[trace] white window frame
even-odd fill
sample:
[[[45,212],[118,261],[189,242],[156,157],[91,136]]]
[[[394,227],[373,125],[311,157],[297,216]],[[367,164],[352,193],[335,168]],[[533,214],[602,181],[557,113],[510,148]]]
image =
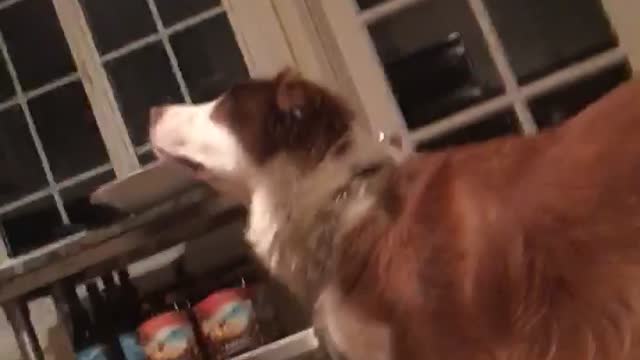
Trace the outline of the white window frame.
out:
[[[636,1],[620,0],[602,0],[603,5],[608,15],[611,22],[617,33],[621,48],[625,51],[635,76],[640,70],[640,37],[637,35],[640,34],[640,24],[638,20],[638,14],[640,14],[640,2]]]
[[[77,66],[77,71],[55,80],[39,88],[24,92],[20,85],[4,41],[0,38],[0,52],[7,62],[10,75],[14,82],[16,96],[0,104],[0,111],[13,106],[21,106],[47,178],[47,186],[14,202],[0,206],[0,216],[46,196],[53,196],[64,224],[69,222],[60,194],[63,190],[100,174],[113,170],[119,179],[141,169],[137,156],[149,150],[148,145],[134,148],[103,64],[154,42],[161,42],[168,55],[173,73],[185,99],[191,101],[168,36],[224,12],[228,17],[251,76],[270,76],[286,66],[296,67],[309,77],[337,90],[350,99],[360,117],[367,120],[375,131],[402,136],[405,153],[413,151],[415,145],[484,119],[490,115],[514,107],[524,134],[534,134],[537,130],[527,104],[530,100],[627,60],[636,72],[640,67],[640,40],[635,35],[640,33],[640,23],[632,16],[640,11],[640,3],[623,0],[602,0],[620,40],[620,46],[606,51],[562,69],[524,86],[519,86],[482,0],[468,0],[488,44],[489,51],[506,89],[504,94],[477,104],[413,131],[408,129],[387,81],[385,73],[366,26],[424,0],[392,0],[361,12],[354,0],[222,0],[221,5],[191,17],[169,27],[164,27],[154,0],[147,0],[157,31],[152,35],[139,39],[102,56],[98,53],[84,13],[78,0],[52,0],[61,25]],[[111,162],[58,183],[54,181],[48,160],[28,108],[29,100],[77,80],[83,83]],[[0,0],[0,9],[12,6],[23,0]]]
[[[395,14],[423,0],[388,0],[384,3],[362,11],[354,0],[304,0],[306,8],[299,6],[299,16],[311,16],[316,26],[315,34],[308,35],[303,41],[311,42],[318,33],[327,55],[315,61],[327,61],[339,78],[349,79],[362,109],[362,115],[368,119],[374,131],[393,132],[404,137],[405,153],[411,152],[417,144],[433,139],[461,128],[481,121],[496,113],[509,108],[514,109],[522,132],[529,135],[538,131],[529,106],[531,100],[555,90],[622,63],[628,60],[635,74],[640,68],[640,23],[633,14],[640,14],[640,3],[621,0],[602,0],[613,27],[618,36],[620,45],[558,70],[536,81],[523,85],[518,84],[515,74],[507,59],[504,48],[485,5],[482,0],[467,0],[487,43],[490,54],[505,88],[504,94],[476,104],[416,129],[409,130],[386,78],[385,72],[366,26]],[[291,41],[294,49],[309,46]],[[273,0],[277,2],[285,2],[294,0]],[[288,29],[289,22],[283,26]]]
[[[53,196],[63,223],[68,224],[69,219],[60,194],[62,190],[98,175],[113,170],[118,178],[123,178],[140,169],[138,155],[150,150],[148,144],[137,147],[133,145],[105,69],[105,63],[155,42],[160,42],[168,55],[172,71],[178,83],[182,96],[190,103],[191,99],[168,36],[225,12],[229,19],[249,71],[252,76],[271,75],[283,67],[295,65],[281,27],[271,3],[267,1],[239,0],[223,0],[221,5],[215,6],[213,2],[210,9],[168,27],[164,26],[154,0],[146,0],[156,27],[154,34],[133,41],[104,55],[99,54],[84,12],[79,0],[52,0],[57,15],[78,70],[33,90],[23,91],[8,50],[0,34],[0,55],[4,58],[14,85],[16,97],[0,103],[0,111],[19,105],[26,117],[28,127],[47,179],[47,187],[8,204],[0,204],[0,216],[47,196]],[[54,179],[50,165],[29,109],[28,101],[79,79],[83,85],[111,162],[57,183]],[[15,5],[22,0],[0,0],[0,10]]]

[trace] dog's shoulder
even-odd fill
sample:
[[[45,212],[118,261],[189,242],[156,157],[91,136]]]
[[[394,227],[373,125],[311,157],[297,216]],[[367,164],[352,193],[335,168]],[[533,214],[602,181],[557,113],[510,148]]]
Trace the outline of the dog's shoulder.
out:
[[[406,349],[428,349],[429,353],[456,354],[466,348],[470,354],[503,350],[526,359],[549,356],[588,357],[590,351],[604,359],[623,353],[628,343],[630,317],[635,316],[637,295],[633,284],[640,279],[640,247],[637,243],[640,213],[640,143],[636,140],[640,132],[640,84],[632,82],[621,87],[563,125],[534,137],[508,137],[481,144],[414,156],[398,166],[381,197],[382,205],[373,209],[347,236],[342,266],[345,292],[352,294],[359,307],[384,321],[397,322]]]
[[[638,316],[638,293],[634,284],[640,280],[640,246],[637,242],[640,213],[640,143],[636,140],[640,134],[640,82],[630,82],[609,94],[561,126],[531,138],[508,137],[482,144],[447,151],[438,170],[419,183],[409,201],[415,203],[404,216],[411,221],[398,225],[398,232],[405,235],[405,242],[413,250],[405,253],[402,262],[421,264],[414,269],[415,279],[420,286],[408,293],[418,294],[409,304],[414,314],[423,314],[443,332],[460,342],[466,339],[479,339],[497,349],[506,344],[510,352],[544,357],[555,352],[558,358],[588,356],[590,352],[600,359],[615,358],[627,349],[633,318]],[[519,342],[528,343],[522,350],[511,345]],[[438,314],[451,314],[441,323]]]

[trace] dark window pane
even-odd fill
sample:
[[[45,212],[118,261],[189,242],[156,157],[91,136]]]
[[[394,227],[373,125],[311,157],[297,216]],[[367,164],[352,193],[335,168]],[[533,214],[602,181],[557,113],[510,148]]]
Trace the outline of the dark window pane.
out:
[[[52,242],[60,237],[60,228],[62,224],[60,216],[52,197],[47,197],[26,205],[8,214],[0,215],[0,220],[4,228],[9,256],[14,257],[24,254],[29,251]]]
[[[47,183],[43,169],[25,119],[20,108],[16,106],[0,113],[0,170],[0,205],[14,201],[30,193],[45,187]]]
[[[357,4],[359,5],[360,9],[367,9],[374,6],[381,4],[388,1],[389,0],[357,0]]]
[[[5,101],[12,97],[15,93],[15,89],[12,81],[8,71],[7,65],[4,59],[4,57],[0,57],[0,102]]]
[[[156,32],[156,27],[154,22],[148,5],[145,0],[82,0],[82,5],[93,33],[96,45],[101,54],[104,54],[121,47],[133,41],[152,34]],[[180,0],[176,2],[181,2],[184,0]]]
[[[75,66],[58,20],[51,0],[23,0],[0,11],[0,29],[5,39],[8,49],[22,86],[27,90],[41,86],[50,81],[59,78],[75,71]]]
[[[499,93],[502,86],[489,54],[482,34],[465,0],[431,0],[419,3],[371,26],[370,32],[386,70],[394,92],[410,128],[419,127],[483,99]]]
[[[228,20],[225,15],[220,15],[172,36],[171,41],[184,77],[194,102],[208,101],[219,95],[236,82],[248,78],[248,73],[243,57],[237,44]]]
[[[443,136],[424,142],[418,146],[418,151],[431,151],[451,147],[486,141],[493,138],[519,133],[519,125],[516,116],[513,112],[499,114],[471,125],[456,130]]]
[[[140,153],[138,156],[138,159],[141,165],[145,166],[157,160],[157,159],[154,153],[151,150]]]
[[[170,26],[180,21],[220,5],[220,0],[156,0],[157,7],[165,26]]]
[[[162,44],[156,43],[110,62],[106,66],[108,74],[115,89],[117,99],[133,141],[136,146],[146,143],[148,139],[148,114],[150,106],[173,102],[184,102],[175,77],[171,69],[170,63]]]
[[[493,20],[502,39],[513,67],[520,80],[525,81],[538,77],[574,61],[615,45],[616,41],[602,7],[601,0],[485,0]]]
[[[91,203],[90,198],[91,194],[99,187],[104,184],[115,179],[115,174],[111,169],[101,174],[95,176],[61,191],[63,202],[71,223],[79,225],[79,228],[83,228],[87,229],[107,225],[117,219],[118,214],[113,210],[107,207],[101,206],[97,206]]]
[[[56,180],[62,180],[101,165],[109,161],[108,156],[95,119],[83,88],[79,82],[74,82],[31,100],[29,106],[35,123]]]
[[[532,101],[531,106],[534,117],[541,128],[556,125],[569,118],[575,115],[589,105],[594,102],[624,81],[630,78],[631,72],[628,65],[624,64],[613,68],[596,75],[565,88],[558,90]]]

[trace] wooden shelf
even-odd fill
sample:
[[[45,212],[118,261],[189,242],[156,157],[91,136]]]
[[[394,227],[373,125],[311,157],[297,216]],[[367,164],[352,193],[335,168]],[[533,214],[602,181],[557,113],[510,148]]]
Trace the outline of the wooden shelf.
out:
[[[317,349],[319,345],[318,340],[313,329],[308,329],[292,335],[270,344],[264,346],[250,352],[235,357],[230,360],[284,360],[295,359],[299,357],[310,353]]]
[[[137,214],[108,227],[73,235],[20,257],[6,261],[0,265],[0,301],[16,335],[16,340],[24,357],[31,360],[42,360],[42,352],[32,327],[24,296],[34,291],[48,287],[71,275],[93,276],[102,267],[111,266],[115,263],[130,262],[150,256],[179,244],[206,236],[239,219],[245,214],[238,204],[224,200],[207,187],[193,184],[167,174],[162,167],[154,166],[128,178],[107,185],[94,194],[102,202]],[[318,342],[313,329],[307,329],[234,358],[232,360],[287,360],[316,358]],[[65,316],[62,310],[58,310],[62,320]]]
[[[125,255],[130,259],[148,256],[183,242],[202,237],[241,216],[242,211],[237,205],[219,198],[211,191],[203,187],[195,187],[185,191],[167,200],[123,221],[106,228],[76,234],[17,258],[5,261],[0,267],[0,303],[16,298],[69,276],[81,272],[94,265]]]

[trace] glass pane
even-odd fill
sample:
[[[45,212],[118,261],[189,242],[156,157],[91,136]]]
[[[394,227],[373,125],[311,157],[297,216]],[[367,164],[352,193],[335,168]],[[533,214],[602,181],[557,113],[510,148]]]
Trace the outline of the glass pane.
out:
[[[171,68],[169,60],[161,43],[156,43],[109,62],[106,66],[107,71],[115,90],[116,96],[134,144],[138,146],[148,142],[148,115],[150,106],[173,102],[183,102],[184,100],[180,92],[178,84]]]
[[[410,128],[422,126],[500,92],[502,86],[489,54],[482,34],[465,0],[431,0],[422,2],[371,26],[370,31],[376,47],[383,63],[393,90]]]
[[[521,81],[533,79],[604,49],[614,46],[616,42],[605,14],[600,0],[486,0],[491,16],[502,39],[516,73]]]
[[[0,170],[0,205],[6,204],[47,186],[47,180],[25,119],[21,110],[17,105],[0,113]]]
[[[156,3],[163,22],[165,26],[170,26],[182,20],[218,6],[220,6],[220,0],[182,0],[178,1],[174,0],[156,0]]]
[[[0,57],[0,102],[5,101],[11,98],[15,93],[15,89],[12,81],[8,71],[7,65],[4,59],[4,57]]]
[[[156,32],[157,30],[148,5],[145,0],[81,0],[88,21],[92,30],[96,45],[100,53],[104,54],[119,48],[131,42],[152,34]]]
[[[532,112],[540,128],[543,128],[556,125],[572,117],[626,80],[630,78],[632,72],[627,64],[623,64],[581,81],[568,87],[552,92],[532,101],[531,106]]]
[[[79,82],[74,82],[40,96],[30,101],[29,106],[46,154],[49,160],[54,177],[58,181],[87,171],[93,168],[107,163],[109,159],[95,119],[83,88]]]
[[[63,190],[61,192],[65,208],[72,223],[78,225],[78,228],[89,229],[108,225],[119,219],[121,215],[116,210],[108,207],[95,205],[90,202],[90,195],[100,186],[115,179],[115,173],[110,169],[103,173],[81,182]]]
[[[0,220],[4,228],[6,239],[8,255],[14,257],[24,254],[29,251],[52,242],[61,237],[60,231],[62,222],[54,201],[53,197],[47,197],[28,204],[8,214],[0,216]]]
[[[138,155],[138,159],[141,165],[145,166],[157,160],[156,155],[150,150],[142,152]]]
[[[24,89],[29,90],[39,87],[50,81],[64,76],[75,71],[75,66],[54,9],[51,0],[23,0],[0,11],[0,29],[5,39],[11,57],[21,83]]]
[[[357,0],[357,3],[362,10],[367,9],[374,6],[381,4],[388,1],[389,0]]]
[[[519,133],[519,124],[516,115],[512,112],[507,112],[490,117],[479,122],[456,130],[443,136],[424,142],[418,146],[418,151],[430,151],[457,146],[486,141],[493,138]]]
[[[237,81],[246,79],[249,75],[242,55],[236,41],[227,17],[222,14],[170,37],[171,41],[184,77],[194,102],[208,101],[221,94]]]

